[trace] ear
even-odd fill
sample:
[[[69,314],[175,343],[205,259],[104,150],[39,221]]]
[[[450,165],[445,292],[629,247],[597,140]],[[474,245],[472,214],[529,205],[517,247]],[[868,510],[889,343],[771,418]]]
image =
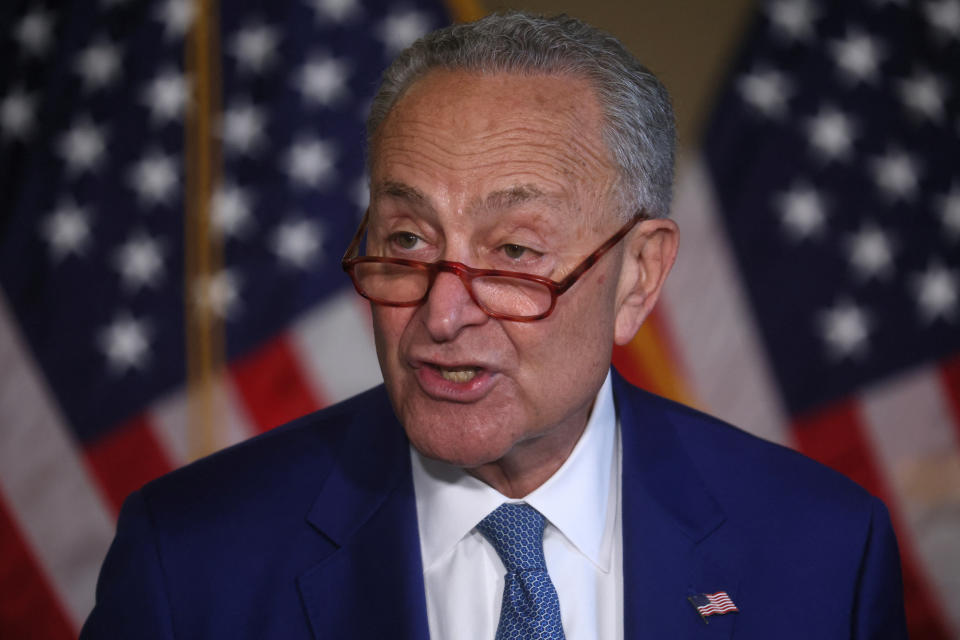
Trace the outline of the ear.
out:
[[[633,339],[643,322],[652,310],[658,298],[664,283],[677,255],[679,235],[678,227],[672,220],[659,218],[640,222],[626,239],[623,257],[624,261],[617,293],[617,307],[614,337],[616,344],[623,345]]]

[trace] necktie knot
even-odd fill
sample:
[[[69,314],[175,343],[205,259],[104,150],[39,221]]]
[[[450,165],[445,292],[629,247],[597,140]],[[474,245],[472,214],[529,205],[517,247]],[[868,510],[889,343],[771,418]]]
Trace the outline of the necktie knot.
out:
[[[563,640],[564,636],[557,593],[547,571],[543,547],[545,517],[525,503],[504,503],[488,515],[477,525],[477,529],[492,545],[500,557],[507,571],[504,580],[504,588],[500,616],[495,640]]]
[[[545,518],[537,511],[525,503],[504,503],[487,516],[476,527],[494,547],[509,573],[521,570],[546,569],[542,540],[545,526]]]

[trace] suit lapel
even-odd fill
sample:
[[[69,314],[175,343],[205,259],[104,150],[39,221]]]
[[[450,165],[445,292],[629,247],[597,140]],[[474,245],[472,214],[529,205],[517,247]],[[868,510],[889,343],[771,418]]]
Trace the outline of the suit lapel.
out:
[[[631,387],[615,374],[615,396],[622,429],[623,464],[622,493],[624,576],[624,627],[626,640],[657,638],[730,638],[738,614],[714,616],[705,624],[687,598],[692,595],[723,590],[736,602],[738,577],[735,568],[711,542],[711,537],[723,524],[725,516],[688,456],[671,421],[683,418],[672,412],[668,415],[657,402]]]
[[[329,553],[300,576],[298,585],[315,638],[428,638],[426,611],[416,514],[407,441],[384,393],[353,419],[334,467],[306,520],[329,542]]]

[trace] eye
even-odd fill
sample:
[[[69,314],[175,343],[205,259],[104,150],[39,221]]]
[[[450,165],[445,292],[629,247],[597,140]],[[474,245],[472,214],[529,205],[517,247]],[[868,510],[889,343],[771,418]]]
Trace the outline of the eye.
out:
[[[397,246],[402,249],[406,250],[410,250],[414,249],[421,238],[412,232],[397,232],[390,235],[389,238],[390,243]]]
[[[500,248],[504,255],[511,260],[520,260],[524,258],[533,258],[540,254],[525,246],[516,244],[503,244]]]

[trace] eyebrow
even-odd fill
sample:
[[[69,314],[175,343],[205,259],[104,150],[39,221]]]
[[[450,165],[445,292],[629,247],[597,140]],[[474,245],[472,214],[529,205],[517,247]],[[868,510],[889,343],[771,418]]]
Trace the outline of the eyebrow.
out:
[[[376,187],[376,195],[381,196],[389,196],[410,202],[422,206],[433,208],[426,195],[422,192],[414,187],[403,183],[392,181],[387,181]]]
[[[534,200],[544,197],[545,193],[539,188],[532,184],[518,184],[505,189],[494,191],[487,195],[483,202],[482,207],[489,210],[505,209]]]

